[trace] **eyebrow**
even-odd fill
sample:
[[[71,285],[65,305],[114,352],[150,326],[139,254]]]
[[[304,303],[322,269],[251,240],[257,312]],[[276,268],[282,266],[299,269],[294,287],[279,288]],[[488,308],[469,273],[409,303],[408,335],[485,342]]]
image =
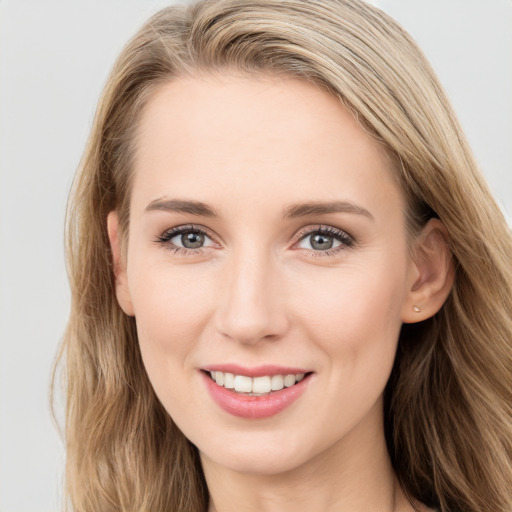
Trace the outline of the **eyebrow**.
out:
[[[335,201],[331,202],[314,202],[292,205],[284,209],[283,218],[295,218],[313,215],[322,215],[334,213],[348,213],[362,215],[374,220],[373,215],[366,209],[354,203],[345,201]]]
[[[213,217],[219,217],[218,212],[212,207],[204,203],[197,201],[174,199],[156,199],[149,204],[145,209],[146,212],[155,211],[164,211],[182,213],[187,213],[198,216]]]
[[[287,207],[283,210],[283,218],[296,218],[314,215],[322,215],[334,213],[346,213],[362,215],[367,217],[373,220],[374,218],[370,212],[364,208],[354,203],[346,201],[333,201],[331,202],[313,202],[294,204]],[[198,216],[211,217],[221,217],[216,209],[205,203],[197,201],[178,199],[156,199],[149,204],[145,209],[146,212],[155,211],[164,211],[180,213],[186,213]]]

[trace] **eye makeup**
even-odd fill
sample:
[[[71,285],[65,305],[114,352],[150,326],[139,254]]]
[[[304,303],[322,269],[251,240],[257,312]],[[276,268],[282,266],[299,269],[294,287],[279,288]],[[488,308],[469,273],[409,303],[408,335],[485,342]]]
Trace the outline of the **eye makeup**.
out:
[[[292,244],[293,249],[318,257],[326,257],[335,255],[339,252],[354,247],[355,239],[345,231],[328,225],[318,225],[302,228],[295,237],[296,241]],[[162,245],[175,254],[182,255],[199,255],[209,248],[219,248],[220,244],[215,241],[215,236],[208,230],[202,226],[187,224],[188,225],[177,226],[167,230],[157,237],[156,242]]]

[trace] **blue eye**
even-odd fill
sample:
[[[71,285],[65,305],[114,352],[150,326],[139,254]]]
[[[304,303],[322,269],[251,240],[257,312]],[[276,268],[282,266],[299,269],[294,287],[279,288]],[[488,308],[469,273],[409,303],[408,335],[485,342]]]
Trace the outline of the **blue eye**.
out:
[[[354,239],[344,231],[333,227],[322,227],[311,228],[311,227],[302,231],[299,235],[299,240],[296,244],[296,248],[309,251],[313,254],[327,256],[354,245]],[[187,254],[197,254],[204,248],[213,247],[217,246],[216,242],[209,236],[205,230],[199,227],[187,225],[173,228],[166,231],[161,235],[157,237],[157,243],[164,245],[178,253]]]
[[[158,242],[171,245],[178,249],[190,250],[192,251],[215,245],[212,239],[200,228],[188,226],[182,226],[168,230],[158,237]]]
[[[354,243],[353,239],[346,232],[330,227],[323,228],[318,228],[314,230],[311,230],[301,237],[297,245],[297,248],[311,250],[317,252],[323,252],[330,253],[343,248],[344,247],[351,247]]]
[[[201,233],[195,232],[190,231],[185,233],[179,234],[171,238],[170,240],[174,245],[179,246],[190,249],[195,249],[199,248],[203,246],[205,242],[205,235]]]

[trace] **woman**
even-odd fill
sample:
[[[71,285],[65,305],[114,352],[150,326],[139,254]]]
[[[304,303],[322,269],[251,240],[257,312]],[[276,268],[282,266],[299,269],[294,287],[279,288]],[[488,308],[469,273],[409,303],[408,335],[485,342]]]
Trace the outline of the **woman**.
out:
[[[165,9],[153,17],[123,50],[106,86],[70,202],[68,230],[72,312],[62,351],[67,377],[67,489],[74,511],[143,510],[253,510],[512,511],[512,316],[511,235],[481,176],[446,97],[422,54],[407,34],[385,14],[357,0],[277,1],[215,0]]]

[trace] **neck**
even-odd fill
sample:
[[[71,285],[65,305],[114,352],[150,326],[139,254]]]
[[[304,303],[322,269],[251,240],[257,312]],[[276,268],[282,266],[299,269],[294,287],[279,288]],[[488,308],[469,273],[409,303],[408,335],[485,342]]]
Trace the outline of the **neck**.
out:
[[[393,471],[387,450],[382,425],[382,415],[378,414],[372,418],[367,417],[364,424],[360,424],[336,444],[299,466],[276,474],[262,474],[242,473],[219,465],[201,453],[201,458],[206,480],[211,496],[209,512],[243,512],[248,511],[277,512],[320,510],[327,512],[361,512],[370,510],[381,512],[402,512],[414,510],[401,490]]]

